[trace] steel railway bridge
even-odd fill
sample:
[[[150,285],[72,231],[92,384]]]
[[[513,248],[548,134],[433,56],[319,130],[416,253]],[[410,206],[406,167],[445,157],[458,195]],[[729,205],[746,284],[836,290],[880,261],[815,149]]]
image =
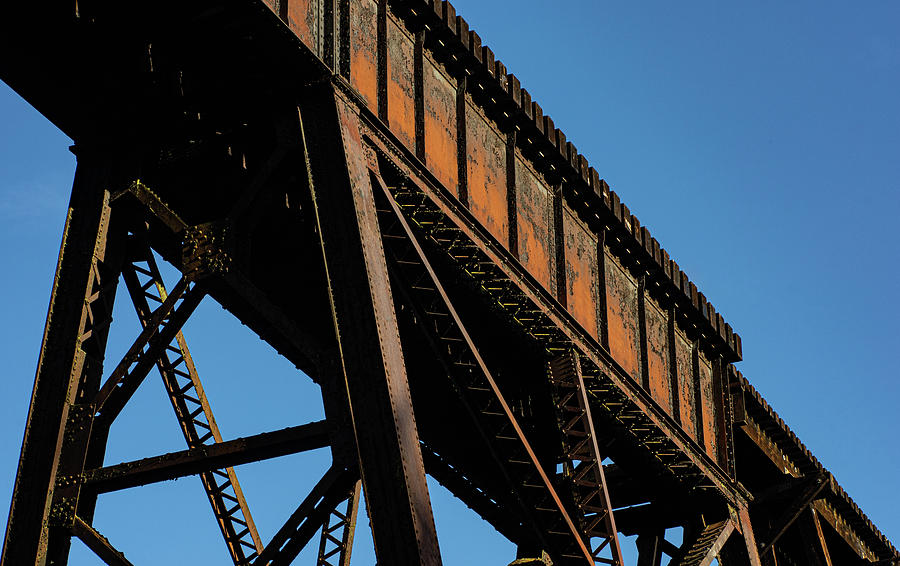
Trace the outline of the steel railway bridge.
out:
[[[898,564],[900,555],[734,366],[741,358],[741,339],[508,70],[446,0],[216,0],[136,2],[72,1],[7,5],[0,26],[0,77],[73,139],[78,163],[4,544],[2,566],[65,564],[74,535],[110,565],[130,563],[91,523],[101,494],[188,475],[199,475],[234,565],[288,564],[308,544],[319,544],[318,565],[349,565],[360,492],[365,493],[378,559],[381,564],[441,564],[425,475],[429,474],[518,546],[518,563],[623,564],[618,534],[638,535],[639,565],[686,565]],[[223,439],[180,328],[207,295],[219,303],[320,385],[327,419],[245,438]],[[322,447],[330,448],[333,464],[271,541],[260,538],[233,466]],[[161,375],[187,449],[114,466],[103,461],[110,426],[153,369]],[[122,360],[103,359],[116,296],[132,303],[143,328]],[[178,269],[180,280],[164,283],[157,257]],[[665,530],[679,525],[685,532],[680,546],[665,539]]]

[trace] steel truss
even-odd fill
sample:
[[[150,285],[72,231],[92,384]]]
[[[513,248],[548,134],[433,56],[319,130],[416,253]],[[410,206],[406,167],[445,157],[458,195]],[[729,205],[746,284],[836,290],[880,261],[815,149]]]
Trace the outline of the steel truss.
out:
[[[616,492],[603,466],[611,437],[648,456],[656,474],[685,494],[719,490],[720,496],[708,500],[678,549],[664,539],[664,528],[656,523],[639,532],[640,564],[659,564],[664,552],[677,564],[707,564],[717,555],[729,565],[760,564],[743,494],[731,488],[718,465],[696,452],[641,391],[628,383],[614,363],[576,330],[571,320],[478,231],[475,222],[410,169],[408,156],[339,87],[309,86],[297,121],[286,120],[279,128],[296,127],[298,135],[284,135],[224,218],[192,227],[141,182],[115,180],[124,190],[113,196],[99,166],[81,160],[66,237],[60,261],[2,564],[65,563],[70,537],[75,535],[110,565],[129,562],[91,523],[98,494],[189,475],[199,475],[234,565],[290,564],[318,532],[318,566],[349,565],[359,500],[364,491],[380,561],[401,564],[441,564],[425,476],[426,469],[518,545],[521,559],[545,557],[558,564],[623,564],[616,519]],[[181,328],[203,298],[224,288],[252,306],[276,338],[311,361],[325,398],[327,420],[236,440],[222,439]],[[243,272],[241,227],[260,223],[260,203],[288,155],[300,156],[331,308],[334,342],[318,340],[281,314]],[[483,354],[458,305],[458,289],[445,280],[448,273],[462,280],[541,352],[557,438],[549,445],[533,441],[533,415],[516,403]],[[465,412],[464,416],[506,487],[503,494],[487,495],[476,475],[419,437],[403,343],[412,331],[424,342]],[[326,446],[332,447],[333,464],[268,543],[260,537],[232,466]],[[159,371],[188,449],[104,468],[103,455],[109,428],[154,366]],[[103,382],[103,357],[117,281],[121,275],[142,327],[129,350]],[[181,280],[168,290],[154,254],[155,240],[179,243]],[[816,495],[806,492],[763,546],[769,549]],[[21,508],[22,499],[36,496],[47,501],[46,519]],[[59,444],[51,462],[37,448]],[[803,527],[814,536],[816,516]],[[37,422],[52,414],[56,424]],[[14,547],[10,540],[29,540]]]
[[[414,242],[418,233],[422,241],[394,254],[397,273],[411,270],[416,274],[396,277],[405,281],[406,297],[420,295],[421,308],[415,310],[417,321],[428,321],[436,354],[442,357],[448,374],[480,368],[477,351],[465,335],[454,329],[452,312],[441,311],[441,293],[422,249],[428,246],[467,276],[491,304],[506,312],[510,321],[524,329],[527,334],[545,348],[551,361],[551,382],[556,386],[561,420],[568,415],[569,422],[560,422],[560,430],[568,446],[565,452],[571,460],[564,477],[572,482],[574,500],[579,503],[581,539],[600,538],[594,553],[613,543],[613,558],[597,560],[614,563],[618,547],[612,510],[609,501],[601,465],[595,470],[590,462],[603,460],[595,444],[588,455],[584,441],[595,435],[578,431],[578,425],[587,426],[592,411],[601,416],[604,424],[614,429],[616,435],[626,435],[654,457],[654,464],[687,489],[697,492],[724,487],[726,481],[718,468],[686,447],[682,437],[658,417],[651,404],[642,399],[642,392],[629,388],[617,374],[619,370],[575,333],[570,332],[567,320],[549,307],[527,277],[521,276],[498,248],[481,244],[492,239],[478,233],[477,223],[470,221],[465,211],[454,210],[440,190],[432,188],[431,180],[419,178],[410,161],[376,124],[367,123],[373,181],[387,195],[382,213],[392,219],[382,223],[387,251],[399,246],[404,236]],[[760,564],[743,494],[734,493],[732,502],[709,510],[711,517],[724,511],[741,516],[742,534],[729,538],[738,529],[730,529],[722,542],[730,539],[728,564]],[[642,556],[666,553],[678,561],[696,541],[689,538],[679,550],[659,535],[653,549],[642,550]],[[553,380],[553,366],[571,368],[562,379]],[[468,362],[457,353],[461,346],[475,353],[474,360]],[[396,218],[404,229],[398,233],[384,227]],[[387,171],[398,180],[385,183],[379,173]],[[570,376],[578,374],[581,388],[573,388]],[[726,560],[717,547],[711,557]],[[593,475],[593,481],[585,482],[584,478]],[[564,552],[557,557],[574,557]],[[499,410],[487,412],[499,417]]]
[[[582,525],[577,526],[526,437],[523,430],[475,345],[408,223],[387,188],[377,176],[373,174],[373,181],[377,184],[390,207],[382,216],[381,224],[386,247],[419,320],[436,353],[444,362],[458,392],[491,445],[503,468],[514,483],[518,498],[525,508],[532,511],[537,533],[555,556],[568,559],[593,561],[607,543],[613,541],[613,557],[607,563],[622,564],[615,531],[604,531],[606,540],[594,551],[587,544],[594,532],[593,527],[585,528],[598,503],[579,498],[578,518]],[[612,519],[608,501],[601,511],[605,519]],[[570,488],[578,490],[578,479],[571,477]],[[590,441],[593,431],[589,428],[581,433]]]
[[[290,564],[308,545],[318,549],[318,566],[348,566],[363,494],[380,564],[442,564],[426,472],[518,547],[515,564],[623,564],[619,535],[637,537],[638,566],[721,564],[725,566],[897,563],[898,552],[733,365],[741,356],[741,339],[522,85],[447,0],[239,0],[136,2],[81,1],[58,3],[14,2],[4,10],[0,77],[76,142],[77,169],[38,364],[0,566],[63,565],[74,535],[109,565],[130,563],[93,521],[98,498],[105,493],[192,475],[198,476],[234,565]],[[321,387],[325,419],[243,438],[223,439],[181,329],[206,297],[216,301]],[[258,533],[234,466],[320,448],[330,449],[331,466],[271,538]],[[117,464],[104,463],[108,436],[119,415],[155,366],[186,442],[185,449]],[[140,329],[122,360],[105,359],[120,279],[138,315]],[[180,274],[166,285],[160,272],[163,260]],[[679,546],[666,539],[670,528],[684,528]]]
[[[76,259],[87,260],[88,279],[79,326],[75,363],[82,367],[82,376],[71,385],[78,388],[67,397],[78,402],[67,404],[67,419],[52,490],[46,547],[36,549],[52,563],[65,563],[70,536],[76,536],[108,564],[131,564],[112,544],[89,524],[97,494],[195,474],[200,476],[234,565],[289,563],[280,555],[259,558],[264,549],[231,463],[245,463],[330,445],[329,427],[322,422],[225,442],[220,433],[181,328],[206,293],[195,281],[197,272],[188,272],[168,293],[149,244],[144,224],[125,231],[122,221],[111,221],[110,193],[103,193],[101,216],[93,219],[97,230],[95,250]],[[189,450],[109,467],[98,466],[109,428],[154,365],[159,371]],[[101,386],[103,347],[110,325],[116,281],[121,274],[143,329]],[[316,506],[312,514],[302,505],[287,523],[286,528],[301,521],[307,532],[325,526],[325,514],[346,495]],[[353,477],[353,471],[335,466],[323,479],[331,494],[346,491],[347,477]],[[344,527],[342,555],[349,556],[352,526],[330,526],[328,537]],[[3,563],[12,562],[23,547],[9,545],[8,538]],[[56,288],[67,283],[59,278],[72,254],[64,247]],[[276,541],[298,546],[296,534],[279,535]],[[65,235],[72,236],[78,225],[70,221]],[[117,230],[113,236],[108,233],[110,222]],[[343,481],[333,488],[336,478]],[[39,424],[33,420],[30,431]]]
[[[183,334],[179,331],[173,340],[159,353],[156,363],[181,429],[190,449],[223,441]],[[230,467],[201,473],[200,477],[235,566],[250,564],[262,550],[262,544],[234,470]],[[163,305],[168,297],[165,286],[145,234],[133,234],[128,241],[128,260],[123,271],[123,277],[142,326],[147,327],[153,315],[151,304]]]

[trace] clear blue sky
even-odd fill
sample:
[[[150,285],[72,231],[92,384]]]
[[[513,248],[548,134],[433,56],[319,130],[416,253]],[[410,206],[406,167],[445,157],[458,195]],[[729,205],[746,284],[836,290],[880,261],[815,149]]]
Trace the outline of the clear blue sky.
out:
[[[897,251],[900,192],[900,6],[895,0],[861,2],[756,2],[737,7],[715,2],[515,2],[456,1],[457,9],[544,108],[742,336],[745,361],[738,366],[895,545],[900,544],[900,499],[895,482],[900,475],[898,385],[900,256]],[[4,366],[0,395],[0,524],[5,524],[74,164],[66,138],[6,87],[0,84],[0,294],[3,298],[0,344]],[[185,330],[224,435],[233,438],[321,417],[316,388],[211,301],[205,301]],[[227,563],[227,559],[197,479],[189,478],[101,499],[97,526],[136,563]],[[322,452],[238,469],[264,540],[269,538],[327,464]],[[183,444],[157,375],[152,375],[123,415],[110,444],[109,463],[180,449]],[[474,552],[484,564],[506,564],[512,551],[438,489],[433,492],[445,564],[466,564]],[[121,303],[110,356],[116,360],[139,328],[129,305]],[[71,564],[99,564],[76,542]],[[361,531],[357,565],[374,562]],[[164,520],[164,507],[184,503],[183,510]]]

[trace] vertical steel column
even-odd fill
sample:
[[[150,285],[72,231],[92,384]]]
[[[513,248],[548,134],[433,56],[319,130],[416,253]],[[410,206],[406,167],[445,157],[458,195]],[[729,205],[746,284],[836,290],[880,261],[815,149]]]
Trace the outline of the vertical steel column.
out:
[[[441,561],[426,481],[388,273],[356,110],[330,85],[311,86],[301,107],[303,132],[310,172],[310,182],[322,246],[345,387],[349,398],[366,500],[371,515],[376,552],[379,563],[439,565]]]
[[[85,464],[92,411],[88,405],[99,388],[108,329],[118,276],[115,254],[109,251],[108,234],[110,223],[110,163],[107,156],[79,150],[77,168],[65,226],[12,499],[1,564],[7,566],[64,562],[68,554],[70,532],[62,524],[74,520],[75,513],[83,508],[89,522],[94,501],[80,501],[77,483],[58,481],[81,474]],[[118,244],[116,234],[109,234],[109,241]],[[55,491],[66,492],[64,497]]]
[[[722,550],[719,562],[725,566],[762,566],[763,564],[750,519],[749,511],[746,505],[742,505],[735,509],[730,510],[731,520],[735,525],[735,530],[740,536],[734,536]]]
[[[737,513],[740,530],[744,540],[747,554],[747,558],[750,566],[761,566],[761,559],[759,555],[758,547],[750,518],[748,506],[743,505],[738,508]]]

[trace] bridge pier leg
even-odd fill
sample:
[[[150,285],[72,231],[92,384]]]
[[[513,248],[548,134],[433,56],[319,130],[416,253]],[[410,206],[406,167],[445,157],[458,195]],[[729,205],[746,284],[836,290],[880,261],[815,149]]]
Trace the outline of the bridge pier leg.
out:
[[[742,506],[737,509],[734,519],[737,527],[728,544],[724,547],[720,556],[720,561],[723,566],[762,566],[763,562],[760,556],[747,506]]]
[[[662,544],[665,532],[661,530],[654,532],[648,532],[640,534],[637,539],[638,557],[638,566],[660,566],[662,557]]]
[[[749,510],[747,506],[741,506],[738,510],[738,519],[745,546],[748,561],[751,566],[761,566],[761,559],[759,555],[758,547],[749,514]]]
[[[330,84],[311,87],[301,107],[302,126],[310,171],[310,182],[323,251],[342,371],[341,375],[350,407],[366,501],[369,508],[378,563],[402,565],[441,565],[441,561],[397,323],[369,173],[356,111]]]
[[[100,386],[106,342],[120,266],[122,239],[111,226],[109,157],[79,150],[79,159],[62,242],[15,484],[3,549],[3,566],[64,564],[68,556],[70,538],[77,516],[90,525],[96,497],[81,492],[77,478],[88,464],[101,465],[103,449],[88,451],[93,412],[90,403]]]

